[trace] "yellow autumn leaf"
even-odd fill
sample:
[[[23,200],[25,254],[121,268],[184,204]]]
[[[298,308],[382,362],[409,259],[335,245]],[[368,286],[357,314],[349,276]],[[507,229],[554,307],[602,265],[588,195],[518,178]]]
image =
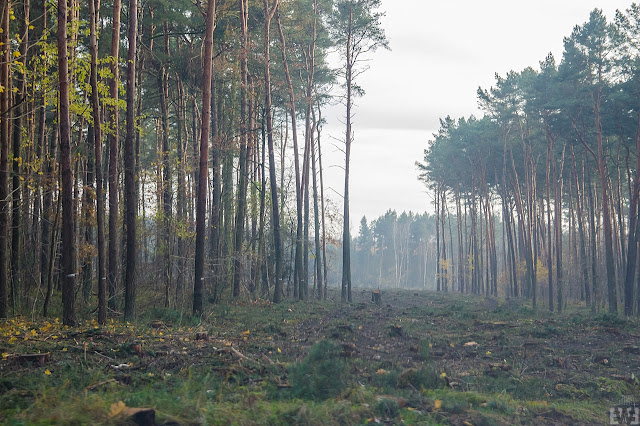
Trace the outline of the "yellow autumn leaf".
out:
[[[62,349],[62,352],[67,352],[68,350],[66,347]]]
[[[488,356],[489,356],[493,353],[491,351],[487,351],[486,354]]]
[[[51,373],[49,369],[46,369],[44,372],[44,374],[48,376],[52,374]]]
[[[440,377],[444,379],[447,376],[445,372],[442,372],[440,375]]]
[[[247,330],[242,332],[242,335],[248,335],[250,334],[250,330],[248,328]]]
[[[277,350],[278,353],[282,353],[281,349],[278,347]]]
[[[440,410],[442,406],[442,404],[441,400],[435,400],[434,403],[434,410]]]
[[[115,417],[122,413],[127,407],[125,403],[122,401],[117,402],[119,403],[115,403],[111,404],[110,408],[109,417]]]
[[[16,342],[17,340],[18,339],[14,336],[13,336],[9,339],[8,343],[12,344]]]
[[[9,354],[7,353],[2,353],[2,358],[4,359],[8,358]]]
[[[455,343],[451,342],[450,345],[450,347],[454,348],[455,347]]]

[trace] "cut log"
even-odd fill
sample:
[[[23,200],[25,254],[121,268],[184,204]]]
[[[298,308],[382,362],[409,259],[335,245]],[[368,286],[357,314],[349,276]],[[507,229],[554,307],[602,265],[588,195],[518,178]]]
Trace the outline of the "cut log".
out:
[[[22,354],[17,356],[18,361],[22,363],[31,362],[29,363],[35,364],[39,366],[44,366],[49,359],[50,352],[45,353],[31,354]]]

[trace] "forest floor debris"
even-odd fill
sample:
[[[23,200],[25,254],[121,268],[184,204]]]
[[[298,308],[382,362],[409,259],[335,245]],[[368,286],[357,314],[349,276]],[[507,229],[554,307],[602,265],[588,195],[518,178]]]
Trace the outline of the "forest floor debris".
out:
[[[354,290],[354,304],[342,305],[333,291],[328,302],[239,303],[211,307],[202,321],[163,310],[132,324],[111,320],[104,327],[91,320],[73,328],[63,327],[57,319],[30,321],[19,317],[0,323],[0,424],[75,423],[111,424],[125,412],[141,412],[139,406],[153,411],[155,424],[360,424],[364,423],[477,425],[484,424],[606,424],[610,419],[610,409],[640,402],[640,329],[638,320],[604,314],[592,315],[588,309],[570,306],[563,314],[531,309],[528,305],[463,295],[408,291],[384,291],[384,304],[371,303],[370,290]]]

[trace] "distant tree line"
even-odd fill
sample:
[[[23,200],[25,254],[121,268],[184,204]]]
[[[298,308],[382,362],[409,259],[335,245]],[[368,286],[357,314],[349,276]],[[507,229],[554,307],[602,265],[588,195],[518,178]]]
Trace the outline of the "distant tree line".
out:
[[[361,219],[358,236],[354,239],[353,250],[353,269],[354,283],[360,287],[379,288],[399,288],[436,289],[436,274],[435,261],[436,257],[435,234],[435,216],[426,213],[418,214],[403,212],[399,215],[394,210],[389,210],[383,215],[369,222],[365,216]]]
[[[627,316],[640,313],[640,278],[638,271],[640,162],[640,6],[634,3],[611,22],[597,9],[564,40],[564,53],[559,65],[551,54],[541,61],[538,69],[530,68],[496,77],[495,85],[489,89],[478,89],[478,100],[485,114],[483,118],[442,119],[419,167],[422,179],[435,195],[437,255],[439,268],[437,288],[480,294],[529,298],[535,306],[543,302],[550,309],[561,311],[570,300],[583,302],[595,312],[606,306],[613,314],[622,309]],[[454,221],[454,235],[450,236],[448,225]]]

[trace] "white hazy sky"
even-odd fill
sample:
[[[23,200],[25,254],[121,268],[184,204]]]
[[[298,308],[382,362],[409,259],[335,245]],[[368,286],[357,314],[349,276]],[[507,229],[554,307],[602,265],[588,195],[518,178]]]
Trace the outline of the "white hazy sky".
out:
[[[632,4],[630,0],[382,0],[382,8],[386,13],[384,25],[392,51],[379,50],[372,57],[369,70],[360,77],[359,83],[367,94],[358,100],[354,121],[354,137],[351,162],[351,227],[355,232],[363,214],[371,221],[389,210],[423,212],[432,210],[431,199],[418,179],[415,162],[423,160],[423,151],[432,135],[439,128],[439,118],[481,115],[477,107],[476,91],[479,86],[487,88],[493,84],[495,72],[502,75],[511,70],[519,71],[528,66],[538,68],[538,63],[551,51],[560,62],[563,50],[563,37],[570,35],[574,27],[587,21],[593,8],[602,8],[609,21],[613,20],[616,9],[625,10]],[[324,136],[323,156],[327,194],[341,206],[344,187],[344,154],[335,147],[343,144]],[[326,112],[325,133],[343,142],[344,106],[337,106]]]

